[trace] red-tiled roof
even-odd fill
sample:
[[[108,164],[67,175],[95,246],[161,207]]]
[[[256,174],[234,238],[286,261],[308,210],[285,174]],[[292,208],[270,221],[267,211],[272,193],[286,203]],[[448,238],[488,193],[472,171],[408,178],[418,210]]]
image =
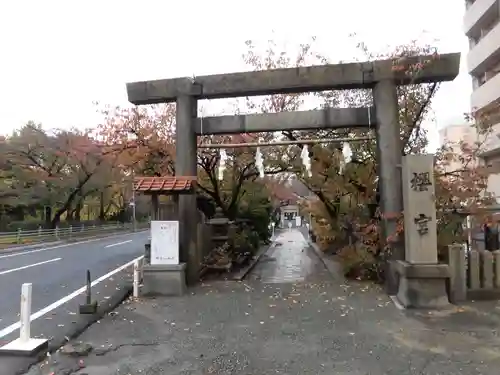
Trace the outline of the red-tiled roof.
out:
[[[196,177],[174,176],[167,177],[134,177],[134,190],[142,192],[167,193],[186,192],[192,189],[196,183]]]

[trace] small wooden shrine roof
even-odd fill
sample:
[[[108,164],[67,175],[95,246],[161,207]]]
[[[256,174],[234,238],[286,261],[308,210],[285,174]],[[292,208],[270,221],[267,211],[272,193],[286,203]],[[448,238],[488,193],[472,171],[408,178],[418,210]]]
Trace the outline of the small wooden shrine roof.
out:
[[[134,190],[138,192],[153,194],[168,194],[170,195],[186,193],[192,191],[196,184],[196,177],[184,176],[174,176],[160,177],[154,176],[156,177],[134,177]]]

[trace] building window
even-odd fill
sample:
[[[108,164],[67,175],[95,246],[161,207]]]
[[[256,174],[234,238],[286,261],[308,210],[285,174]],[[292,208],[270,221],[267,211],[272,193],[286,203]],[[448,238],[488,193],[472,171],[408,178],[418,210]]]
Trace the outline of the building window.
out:
[[[478,43],[478,39],[473,37],[470,37],[468,38],[469,42],[469,49],[473,49],[477,44]]]
[[[481,86],[486,82],[486,74],[482,73],[484,74],[474,75],[473,78],[473,89],[476,89]]]
[[[483,26],[480,31],[480,35],[479,38],[476,39],[476,44],[486,36],[500,21],[500,19],[498,18],[497,18],[488,24]]]

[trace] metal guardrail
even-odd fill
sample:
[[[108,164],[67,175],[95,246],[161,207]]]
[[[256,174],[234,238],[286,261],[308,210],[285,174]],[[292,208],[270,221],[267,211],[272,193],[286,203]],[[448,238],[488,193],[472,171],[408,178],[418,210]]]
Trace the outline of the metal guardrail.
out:
[[[109,223],[102,225],[84,225],[64,227],[65,228],[44,229],[40,228],[36,230],[25,230],[19,229],[14,232],[0,232],[0,247],[4,247],[9,245],[22,244],[33,244],[43,242],[52,242],[62,240],[69,240],[76,238],[85,237],[91,235],[109,232],[117,232],[138,229],[144,227],[138,223],[136,227],[131,223],[118,223]]]

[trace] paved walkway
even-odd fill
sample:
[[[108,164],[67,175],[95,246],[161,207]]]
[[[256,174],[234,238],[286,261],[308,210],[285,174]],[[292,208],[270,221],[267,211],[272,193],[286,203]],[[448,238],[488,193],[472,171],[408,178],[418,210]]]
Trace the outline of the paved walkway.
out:
[[[497,332],[500,321],[489,320],[485,325],[478,324],[478,313],[465,306],[441,313],[402,313],[379,288],[360,284],[342,285],[332,281],[316,256],[296,230],[281,232],[276,244],[245,282],[217,282],[200,285],[183,297],[146,300],[125,303],[112,314],[90,328],[78,339],[92,345],[94,349],[90,356],[77,359],[55,354],[48,365],[31,370],[30,374],[86,374],[90,375],[137,374],[200,375],[211,374],[260,375],[275,374],[296,375],[319,374],[338,375],[439,374],[496,375],[500,366],[500,342]]]
[[[308,248],[309,246],[306,240],[300,231],[296,229],[290,230],[286,229],[279,233],[275,240],[273,245],[261,259],[257,265],[247,277],[247,280],[258,281],[265,283],[292,283],[305,282],[317,280],[328,280],[329,275],[324,265],[315,253]]]

